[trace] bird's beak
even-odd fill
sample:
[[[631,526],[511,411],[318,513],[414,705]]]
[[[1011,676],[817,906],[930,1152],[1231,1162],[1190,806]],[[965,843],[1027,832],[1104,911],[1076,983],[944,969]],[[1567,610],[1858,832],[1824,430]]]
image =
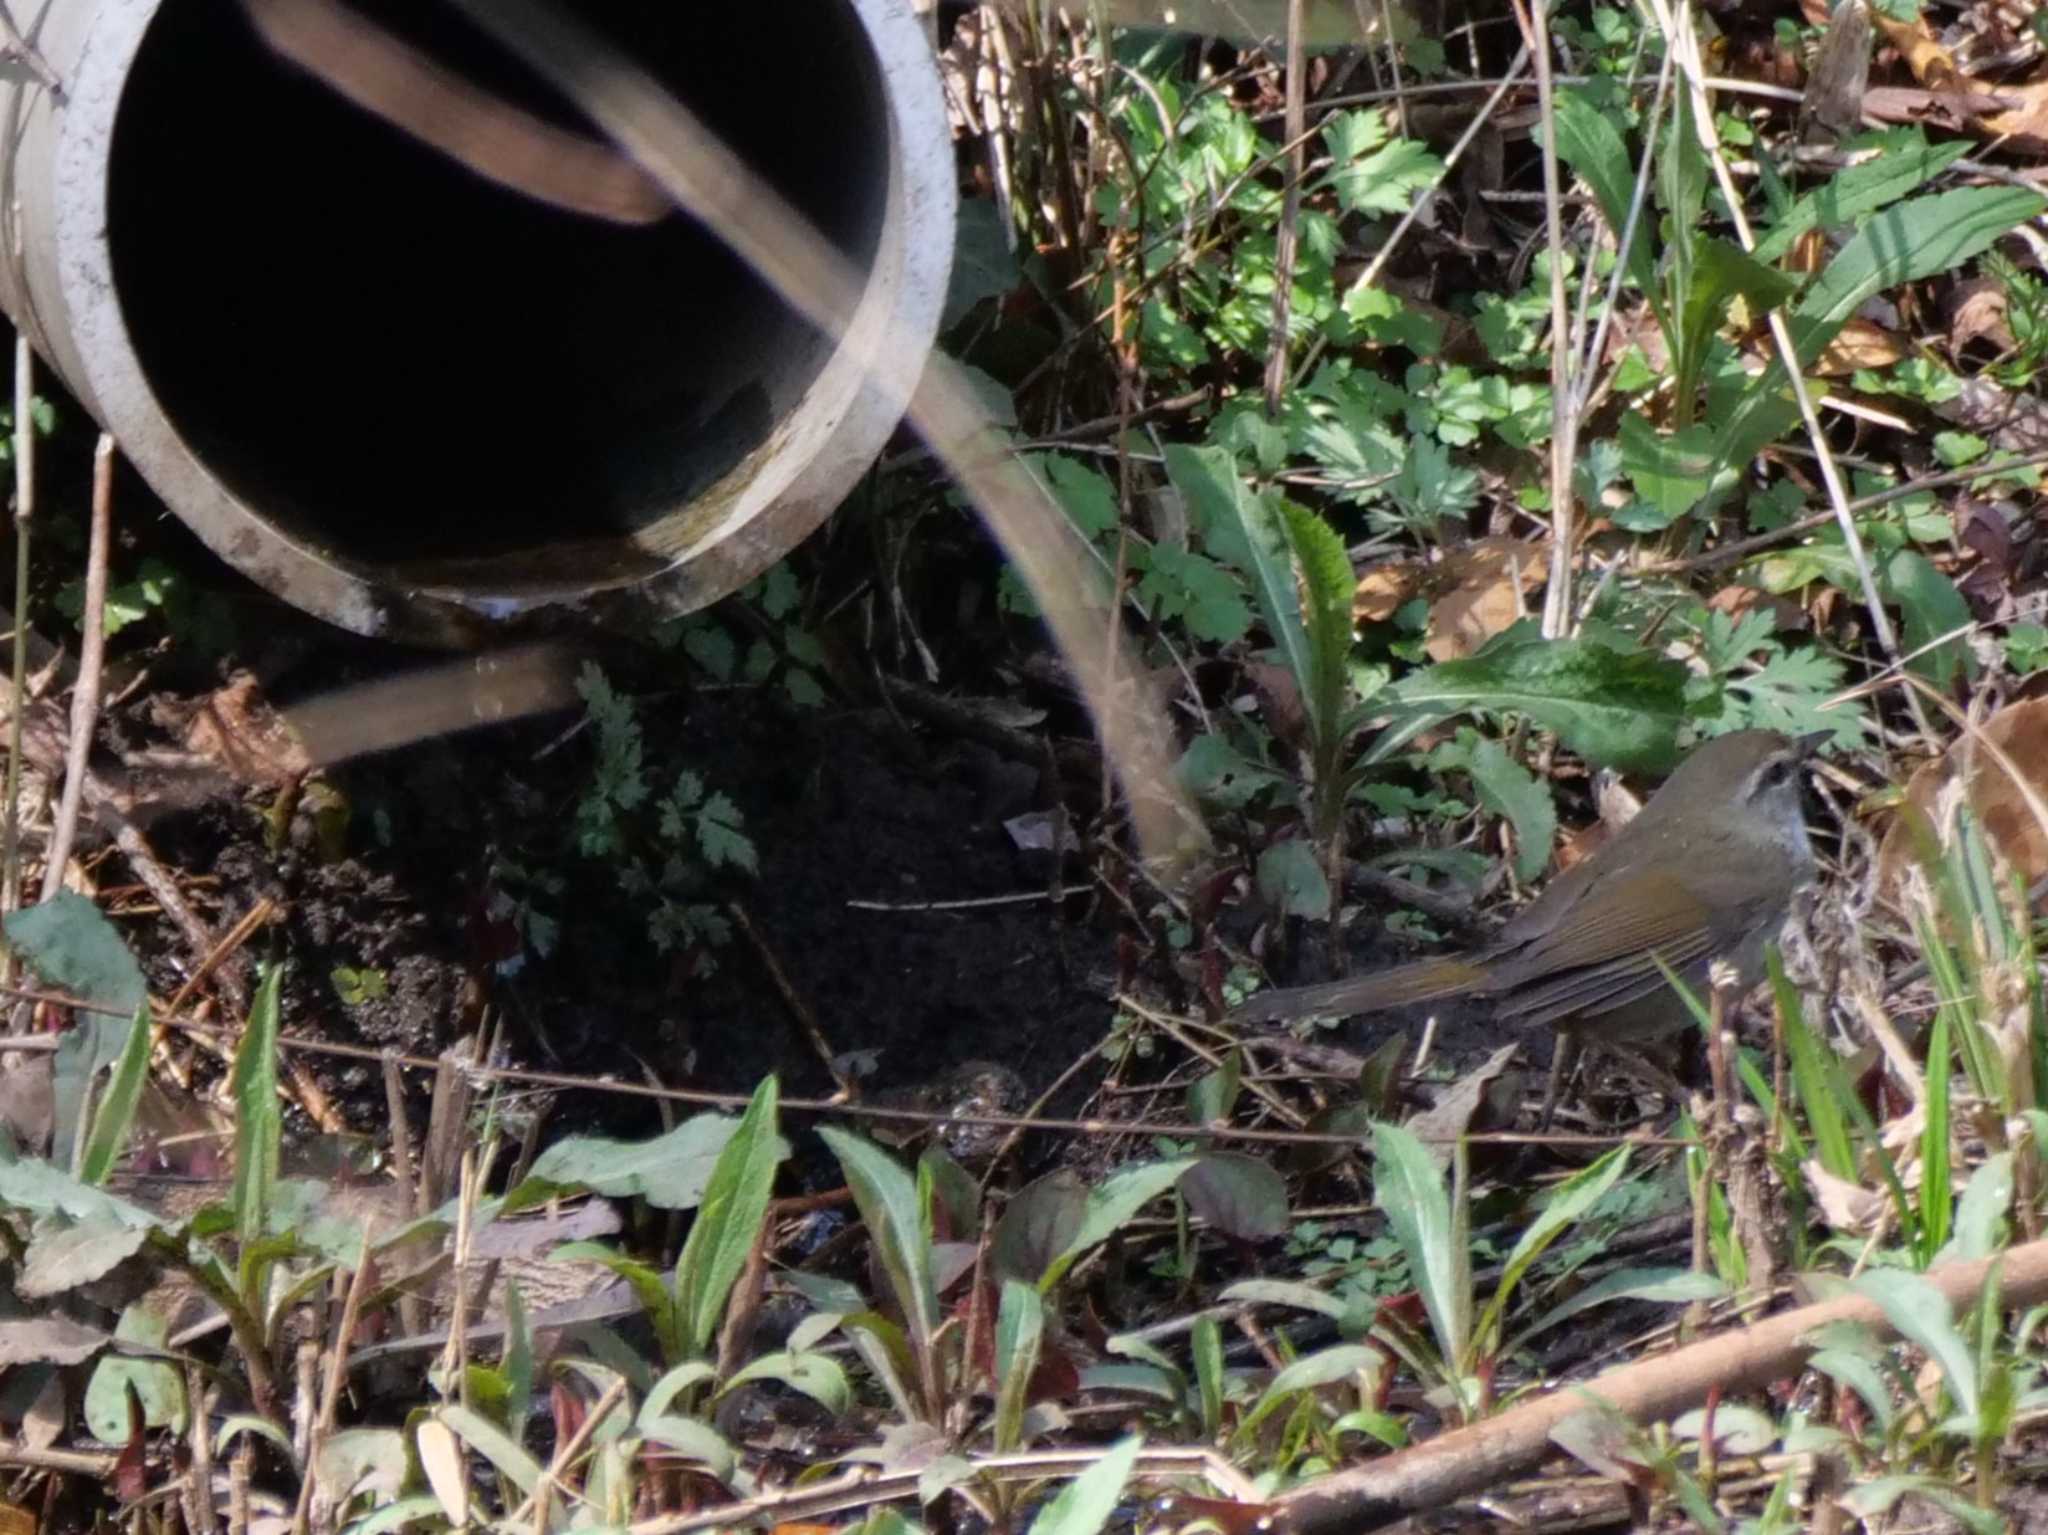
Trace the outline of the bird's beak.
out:
[[[1833,738],[1834,732],[1830,730],[1821,730],[1797,736],[1791,743],[1801,761],[1813,757],[1823,745]]]

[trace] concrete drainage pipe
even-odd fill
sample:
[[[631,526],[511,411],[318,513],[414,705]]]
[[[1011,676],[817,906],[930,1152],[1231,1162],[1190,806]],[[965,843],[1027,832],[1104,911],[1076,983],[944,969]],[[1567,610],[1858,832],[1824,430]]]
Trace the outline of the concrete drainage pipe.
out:
[[[816,224],[867,277],[850,344],[842,351],[782,306],[713,235],[679,214],[631,226],[536,202],[425,146],[266,49],[234,0],[46,0],[39,11],[8,8],[57,81],[56,91],[3,71],[7,238],[0,245],[0,302],[173,510],[223,557],[280,597],[356,632],[444,644],[472,643],[505,626],[565,612],[686,611],[722,597],[766,568],[815,528],[872,461],[906,404],[864,378],[854,354],[884,336],[891,350],[930,344],[944,298],[953,244],[953,159],[936,70],[907,0],[580,1],[577,11],[656,75]],[[588,135],[567,109],[448,11],[412,0],[367,0],[358,9],[442,68],[535,116]]]

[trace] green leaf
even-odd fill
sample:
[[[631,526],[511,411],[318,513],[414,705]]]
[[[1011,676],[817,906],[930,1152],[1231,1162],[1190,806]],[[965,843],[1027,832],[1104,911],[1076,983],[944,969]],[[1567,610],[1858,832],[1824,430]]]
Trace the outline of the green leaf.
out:
[[[1147,1203],[1170,1190],[1194,1163],[1185,1158],[1128,1167],[1111,1175],[1088,1193],[1079,1228],[1065,1249],[1051,1263],[1037,1285],[1042,1293],[1050,1290],[1078,1259],[1121,1229]]]
[[[1610,113],[1597,106],[1584,90],[1564,89],[1555,94],[1556,153],[1586,183],[1617,241],[1626,225],[1634,197],[1635,169]],[[1635,235],[1625,256],[1628,277],[1655,307],[1661,302],[1644,218],[1639,218]]]
[[[1376,1382],[1387,1366],[1386,1355],[1376,1347],[1359,1344],[1339,1344],[1296,1359],[1278,1371],[1253,1408],[1246,1415],[1238,1433],[1247,1436],[1270,1414],[1300,1392],[1365,1377],[1368,1383]]]
[[[1974,1417],[1978,1409],[1978,1379],[1975,1356],[1955,1325],[1951,1304],[1938,1288],[1924,1276],[1895,1269],[1870,1269],[1853,1281],[1851,1287],[1878,1304],[1893,1327],[1904,1339],[1922,1349],[1939,1366],[1950,1394],[1965,1415]]]
[[[1676,752],[1677,733],[1686,716],[1684,666],[1640,652],[1622,652],[1589,640],[1501,642],[1474,656],[1425,668],[1383,690],[1374,703],[1395,708],[1395,721],[1368,752],[1367,761],[1381,761],[1425,722],[1476,709],[1520,712],[1544,728],[1555,730],[1569,747],[1592,762],[1652,771],[1669,765]]]
[[[1287,776],[1243,756],[1219,733],[1197,735],[1176,767],[1176,776],[1182,785],[1207,804],[1226,810],[1242,809],[1260,794],[1289,785]]]
[[[1959,671],[1973,678],[1977,668],[1963,637],[1973,621],[1967,604],[1950,579],[1916,550],[1901,549],[1883,567],[1886,593],[1900,604],[1902,619],[1900,636],[1911,670],[1945,691],[1950,687]]]
[[[851,1397],[849,1382],[843,1367],[831,1356],[814,1351],[801,1352],[784,1350],[759,1356],[737,1371],[721,1388],[720,1396],[746,1382],[765,1379],[772,1380],[808,1396],[835,1415],[844,1414],[849,1408]]]
[[[1782,219],[1760,238],[1753,254],[1757,261],[1771,264],[1783,258],[1800,236],[1814,229],[1852,229],[1869,215],[1927,183],[1968,152],[1969,146],[1965,140],[1930,146],[1916,128],[1906,142],[1889,144],[1883,153],[1835,173],[1814,190],[1799,197]]]
[[[704,1355],[717,1333],[731,1289],[759,1238],[784,1145],[777,1133],[778,1082],[772,1075],[761,1081],[740,1121],[719,1154],[676,1265],[674,1284],[683,1351],[690,1356]]]
[[[1809,366],[1857,310],[1875,294],[1911,281],[1952,271],[2048,205],[2038,193],[2009,187],[1971,187],[1910,199],[1873,216],[1839,251],[1813,282],[1788,320],[1799,365]],[[1782,360],[1776,359],[1760,380],[1750,385],[1717,434],[1717,463],[1740,469],[1771,442],[1797,414],[1789,402]]]
[[[11,913],[3,921],[8,945],[51,988],[109,1008],[109,1013],[82,1011],[61,1042],[53,1066],[53,1141],[60,1159],[69,1164],[78,1142],[80,1117],[92,1079],[123,1055],[131,1030],[131,1018],[147,1005],[147,987],[140,968],[111,922],[86,898],[67,889],[46,902]]]
[[[997,1395],[993,1432],[996,1453],[1011,1453],[1023,1446],[1022,1424],[1028,1403],[1028,1388],[1039,1361],[1044,1327],[1044,1302],[1034,1286],[1014,1279],[1004,1280],[996,1329],[994,1359],[997,1378]]]
[[[1655,532],[1693,510],[1705,498],[1715,470],[1713,433],[1705,425],[1694,425],[1668,435],[1660,433],[1640,416],[1629,412],[1620,419],[1618,435],[1623,467],[1641,498],[1658,512],[1658,519],[1637,519],[1632,531]]]
[[[1406,1258],[1435,1333],[1446,1373],[1460,1371],[1472,1337],[1472,1299],[1468,1253],[1460,1236],[1442,1174],[1434,1160],[1410,1132],[1396,1125],[1375,1125],[1374,1196]]]
[[[231,1094],[236,1107],[236,1142],[234,1177],[230,1206],[234,1214],[238,1239],[246,1248],[263,1234],[272,1192],[278,1179],[282,1125],[277,1072],[282,964],[267,965],[236,1052],[230,1080]]]
[[[1182,1178],[1179,1186],[1191,1212],[1217,1230],[1242,1242],[1263,1242],[1284,1234],[1289,1228],[1286,1183],[1270,1165],[1256,1157],[1234,1152],[1208,1152],[1201,1156]]]
[[[818,1132],[839,1161],[882,1268],[909,1323],[911,1341],[921,1357],[938,1327],[939,1310],[933,1275],[931,1247],[915,1182],[902,1166],[870,1141],[827,1125]]]
[[[940,333],[948,332],[982,301],[1011,293],[1024,280],[1009,239],[1009,213],[990,197],[963,198],[957,208],[953,264],[939,326]]]
[[[1101,1535],[1120,1503],[1143,1442],[1142,1437],[1134,1434],[1116,1443],[1096,1462],[1042,1506],[1031,1523],[1029,1535]]]
[[[1627,1167],[1628,1148],[1620,1145],[1570,1177],[1551,1194],[1534,1220],[1526,1226],[1511,1252],[1475,1331],[1481,1350],[1493,1354],[1506,1308],[1523,1274],[1555,1238],[1575,1223],[1613,1187]]]
[[[130,1025],[127,1038],[106,1091],[96,1108],[90,1133],[79,1166],[79,1177],[87,1183],[103,1184],[117,1162],[132,1128],[143,1085],[147,1079],[152,1047],[150,1020],[146,1003],[138,1009]]]
[[[731,1116],[705,1112],[650,1140],[629,1142],[602,1137],[569,1137],[547,1148],[536,1157],[528,1178],[514,1196],[532,1191],[535,1202],[546,1197],[548,1185],[584,1189],[616,1198],[642,1197],[660,1209],[689,1209],[699,1204],[725,1146],[741,1122]],[[787,1145],[778,1145],[778,1156],[787,1157]]]
[[[1314,674],[1314,664],[1291,561],[1284,556],[1285,545],[1272,498],[1254,495],[1239,478],[1233,458],[1223,449],[1168,445],[1164,454],[1168,475],[1185,500],[1212,553],[1238,567],[1250,577],[1255,602],[1286,667],[1306,700]]]
[[[85,1393],[84,1416],[93,1436],[105,1443],[126,1444],[130,1438],[129,1392],[132,1388],[140,1407],[144,1428],[167,1428],[182,1435],[189,1416],[183,1373],[177,1365],[158,1359],[106,1355],[97,1362]],[[115,1329],[116,1338],[145,1350],[161,1350],[167,1346],[167,1324],[140,1302],[124,1309]]]
[[[1507,817],[1514,829],[1516,841],[1515,874],[1524,884],[1537,878],[1549,864],[1556,831],[1556,810],[1548,784],[1515,761],[1500,742],[1463,728],[1455,740],[1438,748],[1430,757],[1430,768],[1436,772],[1462,770],[1470,775],[1481,802],[1494,813]]]
[[[1256,882],[1261,897],[1269,906],[1287,915],[1321,920],[1330,914],[1333,893],[1315,852],[1306,841],[1292,839],[1271,844],[1261,854],[1256,865]]]

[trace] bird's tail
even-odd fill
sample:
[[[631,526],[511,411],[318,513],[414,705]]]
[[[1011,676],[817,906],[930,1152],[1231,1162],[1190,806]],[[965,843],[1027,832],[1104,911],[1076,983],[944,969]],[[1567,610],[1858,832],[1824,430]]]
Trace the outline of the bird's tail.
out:
[[[1319,1015],[1344,1017],[1478,990],[1486,975],[1482,967],[1469,958],[1449,956],[1426,959],[1373,974],[1298,988],[1259,993],[1233,1012],[1232,1021],[1257,1023]]]

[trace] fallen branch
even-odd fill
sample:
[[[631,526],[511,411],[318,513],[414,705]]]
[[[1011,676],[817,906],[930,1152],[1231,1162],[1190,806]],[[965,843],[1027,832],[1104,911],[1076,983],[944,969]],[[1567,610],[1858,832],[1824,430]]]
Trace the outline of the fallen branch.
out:
[[[1596,1397],[1639,1425],[1665,1421],[1702,1404],[1716,1387],[1723,1399],[1798,1374],[1812,1349],[1811,1334],[1827,1324],[1854,1321],[1885,1337],[1893,1333],[1879,1305],[1858,1294],[1792,1310],[1672,1352],[1628,1364],[1399,1453],[1310,1482],[1271,1505],[1276,1535],[1330,1535],[1374,1529],[1489,1488],[1541,1461],[1552,1450],[1551,1433]],[[1974,1302],[1993,1267],[2001,1268],[2001,1304],[2022,1309],[2048,1298],[2048,1239],[2019,1246],[1991,1260],[1942,1266],[1926,1276],[1954,1308]]]

